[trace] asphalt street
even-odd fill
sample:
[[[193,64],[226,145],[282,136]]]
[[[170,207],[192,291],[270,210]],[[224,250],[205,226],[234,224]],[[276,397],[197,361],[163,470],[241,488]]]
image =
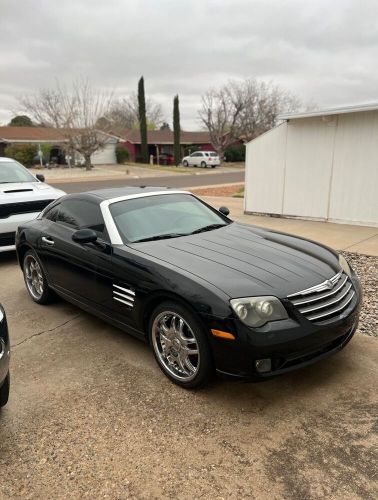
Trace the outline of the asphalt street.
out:
[[[147,177],[131,179],[124,181],[122,179],[100,180],[73,182],[55,183],[52,181],[48,183],[54,186],[61,189],[68,193],[73,193],[104,188],[118,187],[127,185],[132,186],[148,185],[151,186],[163,186],[179,188],[213,185],[244,182],[245,171],[230,172],[215,174],[179,175],[180,174],[163,177]]]

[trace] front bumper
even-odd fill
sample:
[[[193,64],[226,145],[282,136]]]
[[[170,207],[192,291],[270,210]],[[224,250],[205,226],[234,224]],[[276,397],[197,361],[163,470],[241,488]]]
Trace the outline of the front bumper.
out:
[[[15,236],[18,226],[30,221],[36,219],[40,212],[33,212],[29,213],[25,213],[21,214],[13,215],[4,219],[0,219],[0,253],[3,252],[15,250]]]
[[[317,361],[333,354],[345,347],[356,331],[358,323],[361,298],[361,290],[357,279],[353,279],[356,293],[350,305],[341,314],[326,321],[315,323],[304,318],[290,317],[286,320],[268,323],[262,327],[257,329],[250,328],[234,318],[223,318],[207,317],[207,324],[210,329],[222,330],[231,333],[235,336],[235,340],[227,340],[214,337],[210,334],[210,339],[216,368],[219,373],[256,380],[262,380],[305,367]],[[265,372],[259,371],[256,367],[256,360],[270,360],[271,368]]]
[[[7,374],[9,370],[10,350],[10,344],[7,323],[5,313],[2,307],[0,305],[0,386],[2,385]]]

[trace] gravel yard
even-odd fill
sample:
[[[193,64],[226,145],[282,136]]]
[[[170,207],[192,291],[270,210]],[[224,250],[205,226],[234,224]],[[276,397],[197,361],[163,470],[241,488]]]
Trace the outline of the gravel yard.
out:
[[[348,260],[359,277],[362,285],[364,295],[359,326],[359,332],[368,335],[378,337],[378,259],[377,257],[348,252],[342,252],[347,260]]]
[[[244,183],[239,183],[237,184],[230,184],[219,186],[213,186],[195,189],[191,189],[192,193],[199,196],[218,196],[231,197],[238,193],[244,186]]]

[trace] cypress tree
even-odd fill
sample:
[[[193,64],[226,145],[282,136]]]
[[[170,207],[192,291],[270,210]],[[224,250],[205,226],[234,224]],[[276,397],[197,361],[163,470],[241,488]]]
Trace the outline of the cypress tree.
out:
[[[147,132],[146,107],[145,98],[144,83],[144,79],[142,75],[138,83],[138,107],[139,119],[141,142],[141,154],[143,163],[149,163],[148,153]]]
[[[180,162],[181,158],[180,137],[180,123],[179,102],[179,98],[177,94],[174,98],[173,107],[173,120],[174,142],[174,158],[176,167]]]

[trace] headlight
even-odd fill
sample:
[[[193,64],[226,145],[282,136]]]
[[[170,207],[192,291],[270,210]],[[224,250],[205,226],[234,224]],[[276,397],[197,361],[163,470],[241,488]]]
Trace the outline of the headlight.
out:
[[[263,296],[259,297],[253,297],[233,299],[230,302],[232,308],[242,322],[247,325],[253,327],[258,327],[264,325],[266,322],[287,319],[288,316],[286,311],[280,300],[272,296]]]
[[[350,277],[351,277],[351,269],[347,261],[342,254],[339,254],[339,263],[343,271]]]

